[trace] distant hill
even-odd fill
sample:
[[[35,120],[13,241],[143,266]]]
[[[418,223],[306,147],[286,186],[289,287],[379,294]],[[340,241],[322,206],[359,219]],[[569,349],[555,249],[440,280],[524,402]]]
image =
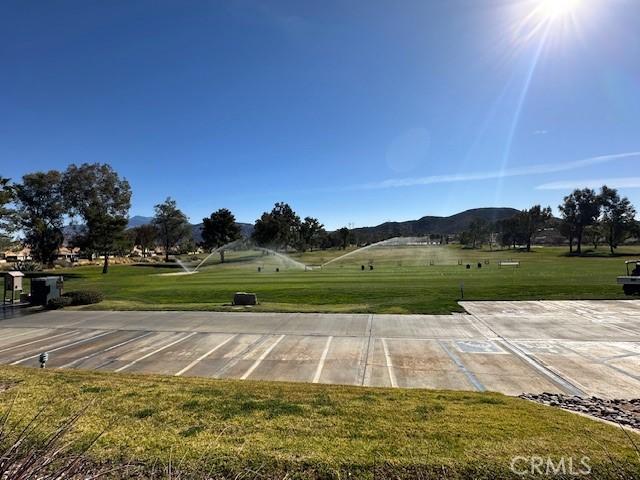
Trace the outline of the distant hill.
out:
[[[132,216],[129,221],[128,228],[134,228],[143,225],[151,223],[154,217],[136,216]],[[237,225],[240,227],[241,233],[244,237],[250,237],[252,233],[254,228],[253,224],[237,222]],[[201,230],[203,225],[203,223],[192,225],[192,232],[194,240],[197,243],[202,240]]]
[[[479,218],[491,223],[508,218],[516,214],[518,210],[511,208],[480,208],[468,210],[447,217],[433,216],[426,216],[419,219],[400,222],[386,222],[376,226],[356,228],[352,232],[359,241],[374,241],[399,236],[420,236],[428,234],[457,234],[467,229],[472,220]],[[132,216],[127,227],[131,228],[150,223],[153,217],[137,216]],[[250,237],[254,228],[253,224],[237,222],[244,237]],[[202,239],[201,231],[202,223],[192,225],[194,240],[199,243]],[[66,239],[83,227],[76,225],[67,225],[64,230]]]
[[[128,228],[133,228],[151,223],[153,218],[152,217],[148,217],[136,215],[137,216],[130,217],[128,225]]]
[[[446,217],[434,216],[426,216],[419,219],[400,222],[386,222],[377,226],[357,228],[352,231],[358,239],[378,240],[398,236],[421,236],[427,234],[455,234],[464,231],[474,219],[482,219],[492,223],[508,218],[519,212],[512,208],[479,208],[469,210]]]

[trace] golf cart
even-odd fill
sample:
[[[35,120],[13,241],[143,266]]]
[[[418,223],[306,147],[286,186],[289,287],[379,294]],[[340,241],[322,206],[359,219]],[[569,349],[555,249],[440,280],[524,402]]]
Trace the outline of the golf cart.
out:
[[[621,276],[617,278],[617,283],[623,285],[623,290],[626,295],[636,295],[640,294],[640,260],[631,260],[625,262],[627,272],[627,276]],[[629,269],[633,268],[633,270]]]

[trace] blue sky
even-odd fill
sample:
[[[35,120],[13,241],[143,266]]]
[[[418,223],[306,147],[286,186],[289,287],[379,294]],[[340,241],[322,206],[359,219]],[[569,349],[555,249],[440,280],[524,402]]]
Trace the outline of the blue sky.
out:
[[[194,222],[220,207],[230,208],[239,220],[251,222],[276,201],[287,201],[303,216],[314,215],[331,228],[454,213],[469,208],[484,206],[527,207],[536,202],[555,207],[570,188],[607,182],[617,186],[640,208],[640,81],[640,3],[636,0],[575,0],[575,9],[552,20],[538,10],[543,0],[295,1],[56,1],[4,0],[0,5],[0,174],[17,179],[28,171],[65,168],[69,163],[108,162],[131,182],[134,193],[131,214],[151,215],[155,204],[171,195]]]

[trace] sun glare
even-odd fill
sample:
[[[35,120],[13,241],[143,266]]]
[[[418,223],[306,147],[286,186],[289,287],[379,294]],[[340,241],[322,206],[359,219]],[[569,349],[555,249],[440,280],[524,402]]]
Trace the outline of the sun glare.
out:
[[[546,20],[553,20],[570,15],[574,14],[582,2],[582,0],[540,0],[535,13]]]
[[[541,35],[545,37],[554,37],[563,36],[570,33],[578,33],[588,17],[593,16],[595,0],[578,0],[527,0],[513,4],[517,6],[514,12],[515,23],[514,28],[515,38],[524,43],[528,43]]]

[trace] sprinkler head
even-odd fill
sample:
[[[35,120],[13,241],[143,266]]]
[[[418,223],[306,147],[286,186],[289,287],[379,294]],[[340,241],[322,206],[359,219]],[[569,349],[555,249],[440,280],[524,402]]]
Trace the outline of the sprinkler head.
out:
[[[40,369],[41,368],[45,368],[46,364],[46,363],[48,360],[49,356],[47,352],[42,352],[39,356]]]

